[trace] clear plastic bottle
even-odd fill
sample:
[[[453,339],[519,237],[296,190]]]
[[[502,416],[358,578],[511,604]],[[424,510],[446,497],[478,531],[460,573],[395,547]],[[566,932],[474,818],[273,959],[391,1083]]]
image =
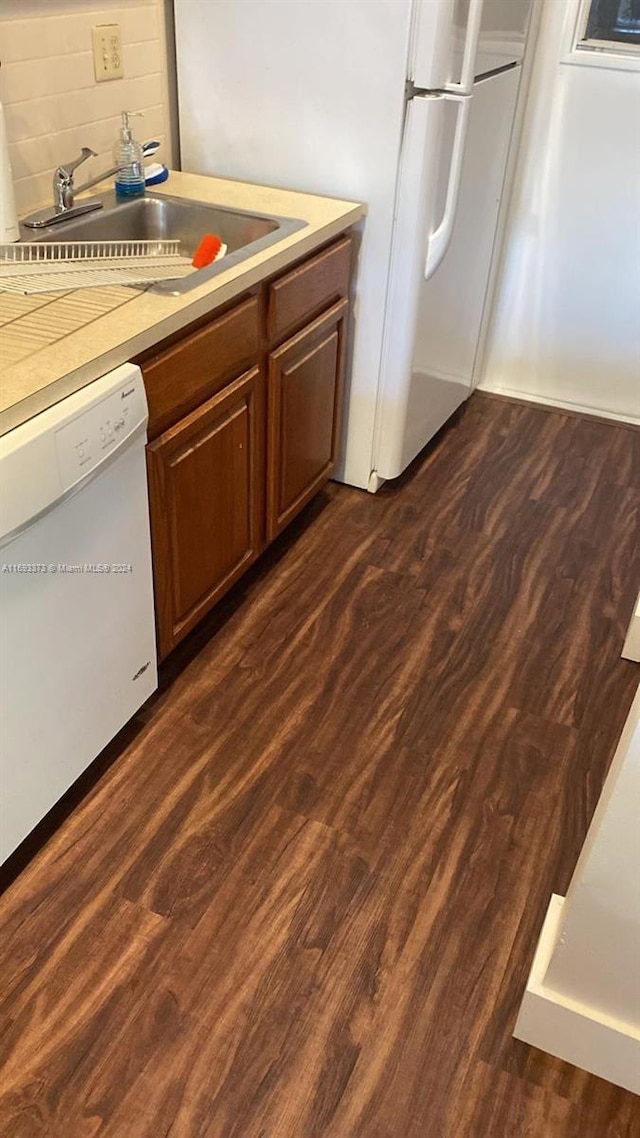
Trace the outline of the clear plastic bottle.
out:
[[[145,192],[144,157],[141,143],[134,139],[129,122],[130,117],[141,117],[136,113],[123,111],[119,138],[115,142],[113,153],[114,165],[126,166],[115,175],[115,190],[117,198],[126,199],[143,196]]]

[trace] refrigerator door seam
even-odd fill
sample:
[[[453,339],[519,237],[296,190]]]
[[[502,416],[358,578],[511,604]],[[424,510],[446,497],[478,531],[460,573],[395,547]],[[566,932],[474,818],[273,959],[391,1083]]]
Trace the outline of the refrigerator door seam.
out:
[[[466,28],[460,81],[450,83],[445,85],[445,90],[454,94],[463,95],[469,95],[473,87],[475,76],[475,67],[482,20],[484,0],[470,0],[468,19]]]
[[[371,449],[370,468],[367,485],[368,492],[375,493],[385,480],[377,471],[384,414],[385,376],[385,362],[388,349],[389,323],[390,312],[393,308],[392,293],[392,284],[395,272],[395,262],[398,252],[398,228],[401,222],[401,215],[403,191],[403,182],[406,176],[404,166],[410,133],[409,111],[414,95],[408,95],[405,100],[402,133],[396,176],[390,248],[386,276],[385,302],[383,317],[383,334],[376,388],[376,405]],[[422,91],[419,96],[426,101],[436,101],[443,96],[427,91]],[[410,81],[406,82],[405,91],[413,90],[414,94],[419,94]]]
[[[436,98],[449,96],[453,99],[457,93],[446,87],[432,88],[417,87],[412,80],[406,80],[405,85],[405,103],[415,98]],[[507,72],[523,66],[518,62],[512,62],[477,75],[470,93],[472,97],[475,87],[479,84]],[[467,96],[457,94],[458,98]]]

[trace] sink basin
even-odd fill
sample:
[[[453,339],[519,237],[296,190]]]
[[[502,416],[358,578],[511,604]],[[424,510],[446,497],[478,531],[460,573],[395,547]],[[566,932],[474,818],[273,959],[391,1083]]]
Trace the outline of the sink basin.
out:
[[[298,219],[248,213],[208,204],[148,192],[145,197],[122,203],[116,201],[115,192],[102,195],[103,209],[37,231],[22,229],[23,241],[90,241],[179,239],[181,254],[193,255],[203,236],[208,233],[217,234],[227,246],[227,253],[223,259],[185,277],[172,281],[164,281],[150,286],[150,291],[180,295],[304,227],[307,223]]]

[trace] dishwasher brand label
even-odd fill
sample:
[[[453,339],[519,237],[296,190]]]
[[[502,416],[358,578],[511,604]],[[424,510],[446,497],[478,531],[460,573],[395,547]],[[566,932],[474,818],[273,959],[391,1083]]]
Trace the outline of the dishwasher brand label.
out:
[[[0,563],[0,573],[30,573],[67,574],[74,575],[93,574],[97,575],[106,574],[130,574],[134,571],[131,563],[78,563]]]

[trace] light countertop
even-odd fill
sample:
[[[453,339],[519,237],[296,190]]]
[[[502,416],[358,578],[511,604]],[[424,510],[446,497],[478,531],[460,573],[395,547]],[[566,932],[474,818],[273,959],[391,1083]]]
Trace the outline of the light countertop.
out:
[[[302,219],[306,226],[180,296],[166,296],[118,286],[77,290],[71,293],[22,297],[0,292],[0,434],[4,433],[195,320],[302,257],[362,218],[366,208],[357,203],[204,176],[172,172],[168,182],[152,188],[152,192],[220,205],[229,208]]]

